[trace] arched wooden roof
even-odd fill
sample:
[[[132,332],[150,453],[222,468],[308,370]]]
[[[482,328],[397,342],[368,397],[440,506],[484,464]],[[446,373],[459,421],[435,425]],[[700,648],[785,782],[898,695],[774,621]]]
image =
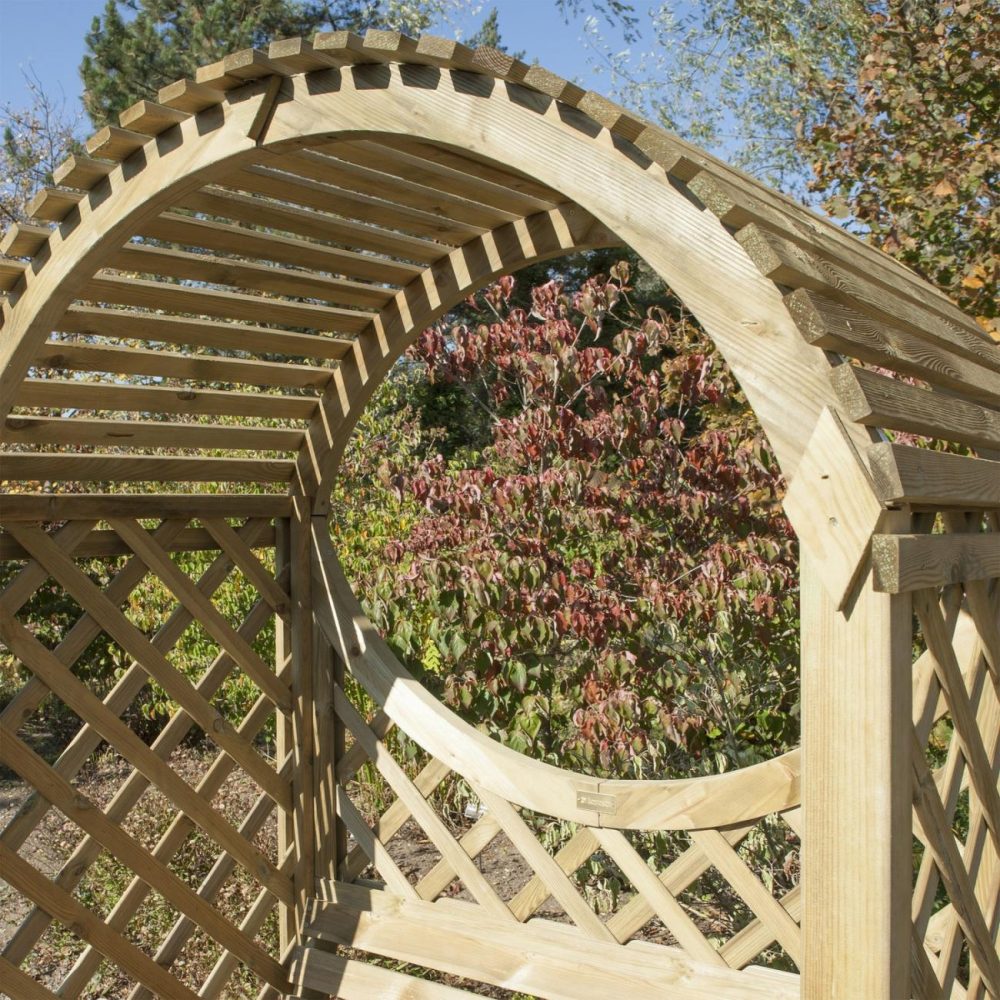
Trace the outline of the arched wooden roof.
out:
[[[3,289],[0,392],[1,478],[26,484],[136,482],[269,484],[309,496],[322,511],[345,440],[375,386],[408,342],[471,290],[523,264],[587,247],[627,242],[650,263],[699,319],[734,368],[792,484],[788,507],[799,534],[836,534],[831,548],[851,564],[888,507],[904,504],[982,508],[1000,507],[1000,467],[988,460],[929,452],[885,441],[882,428],[958,442],[989,456],[1000,450],[1000,350],[972,320],[910,270],[795,203],[592,92],[491,49],[470,50],[452,41],[372,30],[363,38],[339,31],[235,53],[160,91],[158,104],[142,100],[86,142],[87,155],[71,156],[31,204],[32,221],[12,227],[0,243],[0,285]],[[889,378],[876,367],[911,377],[915,384]]]

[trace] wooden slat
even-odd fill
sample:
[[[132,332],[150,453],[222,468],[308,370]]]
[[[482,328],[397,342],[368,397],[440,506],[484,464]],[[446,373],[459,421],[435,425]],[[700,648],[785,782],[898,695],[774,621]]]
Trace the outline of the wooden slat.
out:
[[[14,405],[81,411],[93,410],[98,411],[157,413],[181,413],[300,420],[309,420],[317,406],[316,396],[289,396],[246,392],[89,383],[51,379],[27,379],[21,384]]]
[[[118,933],[109,929],[98,916],[83,906],[70,895],[59,889],[24,860],[4,846],[0,844],[0,860],[6,881],[52,915],[130,975],[147,985],[157,994],[183,1000],[197,1000],[196,995]]]
[[[0,635],[16,657],[75,712],[113,745],[118,753],[144,774],[179,809],[188,814],[205,833],[236,856],[242,865],[284,901],[291,901],[291,887],[263,854],[245,840],[131,730],[75,677],[19,622],[0,616]]]
[[[949,708],[954,728],[954,736],[960,743],[968,768],[970,786],[979,800],[996,851],[1000,855],[1000,797],[990,758],[987,754],[953,645],[948,639],[947,628],[934,591],[922,590],[914,594],[914,606],[928,648],[934,660],[935,669]]]
[[[561,847],[554,855],[555,862],[567,876],[571,876],[590,858],[600,845],[593,831],[588,827],[580,827],[567,844]],[[520,922],[524,922],[540,908],[552,894],[539,875],[534,875],[509,901],[508,906]],[[490,817],[488,811],[480,822]],[[418,883],[418,894],[421,887]]]
[[[159,579],[174,596],[234,660],[261,691],[281,710],[287,714],[291,712],[291,696],[287,685],[281,683],[248,642],[240,637],[213,603],[177,565],[151,535],[134,520],[125,518],[109,518],[109,524]],[[290,798],[275,799],[285,805],[290,804]]]
[[[270,571],[262,564],[253,550],[222,517],[203,518],[203,525],[250,583],[270,606],[274,612],[280,616],[288,615],[290,607],[290,596],[278,583]]]
[[[48,480],[88,482],[113,481],[230,482],[290,482],[294,472],[294,462],[271,459],[229,458],[179,458],[136,456],[9,453],[1,456],[5,477],[13,480],[44,481]]]
[[[119,120],[121,127],[143,135],[156,136],[190,117],[189,113],[173,107],[146,100],[141,100],[120,113]]]
[[[971,956],[978,967],[988,988],[994,993],[1000,993],[1000,962],[979,907],[952,830],[947,822],[937,790],[923,757],[923,747],[914,740],[912,746],[912,762],[915,786],[914,795],[915,808],[926,836],[925,847],[933,854],[957,917],[965,934]]]
[[[167,107],[193,114],[222,103],[225,99],[225,92],[220,89],[188,79],[181,79],[165,86],[158,91],[157,99],[159,103]]]
[[[340,216],[278,203],[212,185],[178,199],[178,207],[287,233],[291,233],[322,241],[338,243],[352,249],[362,250],[420,263],[433,263],[448,251],[440,243],[373,225],[351,221]],[[227,180],[228,187],[239,187],[235,182]]]
[[[338,66],[337,59],[314,48],[309,40],[301,38],[291,38],[274,41],[268,46],[267,55],[271,62],[283,67],[285,71],[292,73],[306,73]]]
[[[785,302],[802,335],[810,343],[863,361],[919,378],[989,405],[1000,405],[1000,378],[996,373],[937,344],[933,344],[887,322],[881,322],[848,305],[821,294],[800,289],[785,297]]]
[[[412,815],[403,798],[397,798],[377,820],[374,830],[375,835],[384,843],[388,842],[403,826]],[[452,772],[449,767],[432,758],[413,780],[413,785],[426,800],[437,787]],[[360,849],[356,845],[346,858],[342,867],[344,871],[338,876],[349,882],[360,875],[369,862]]]
[[[873,272],[845,268],[841,262],[824,257],[814,248],[806,249],[765,228],[752,224],[739,232],[737,238],[766,276],[780,284],[805,287],[862,307],[877,321],[900,327],[919,338],[954,351],[995,371],[1000,371],[1000,352],[973,320],[952,307],[947,318],[928,306],[929,296],[913,297],[919,285],[903,288],[895,282],[890,286],[873,282]]]
[[[453,150],[414,138],[400,135],[379,136],[378,144],[404,152],[420,160],[448,168],[458,173],[507,188],[547,204],[560,204],[566,199],[555,190],[530,177],[477,156],[469,151]]]
[[[294,983],[327,994],[334,991],[339,1000],[371,1000],[375,997],[414,1000],[466,1000],[474,994],[434,983],[313,948],[305,948],[298,953],[293,963],[291,977]]]
[[[298,205],[326,212],[334,211],[360,221],[397,229],[405,233],[437,241],[442,246],[442,253],[486,231],[486,227],[463,224],[429,213],[297,176],[265,166],[249,166],[228,176],[225,183],[241,190],[283,200]]]
[[[5,958],[0,955],[0,981],[2,981],[12,1000],[57,1000],[56,995]]]
[[[195,448],[229,450],[275,451],[295,452],[305,440],[302,430],[287,430],[279,428],[232,427],[164,422],[125,421],[19,416],[8,416],[0,431],[0,441],[9,443],[85,445],[146,448]]]
[[[120,930],[126,927],[150,892],[150,886],[137,875],[118,898],[107,918],[108,925]],[[181,813],[175,816],[156,844],[153,854],[167,864],[183,846],[194,829],[194,825],[189,817]],[[145,792],[149,782],[139,771],[133,771],[115,795],[107,810],[112,818],[124,817]],[[177,712],[154,742],[152,748],[161,758],[168,759],[193,726],[192,720],[184,712]],[[83,842],[77,847],[60,872],[59,879],[66,878],[66,888],[76,885],[100,854],[100,844]],[[59,988],[63,995],[75,996],[87,985],[100,963],[98,955],[88,948],[78,959]],[[209,803],[236,766],[226,754],[219,754],[196,785],[196,792]],[[208,695],[218,690],[235,665],[226,653],[220,653],[198,683],[198,688]],[[274,713],[270,702],[261,694],[239,727],[241,734],[253,739]],[[248,640],[254,638],[271,617],[263,602],[257,602],[239,629]],[[255,832],[244,821],[237,832],[251,841]],[[287,678],[288,670],[283,669],[281,679]],[[211,901],[211,897],[199,892],[205,898]],[[279,772],[286,781],[287,775]]]
[[[474,861],[501,831],[500,824],[487,812],[475,823],[473,827],[460,837],[458,843],[462,850]],[[447,860],[442,858],[418,881],[415,888],[418,896],[424,900],[433,901],[456,879],[456,872]],[[507,904],[518,919],[522,919],[515,907],[516,897]],[[546,889],[545,899],[549,894]]]
[[[358,742],[362,744],[369,757],[440,853],[454,867],[457,874],[484,911],[498,918],[513,921],[513,916],[496,891],[456,842],[444,822],[427,802],[422,790],[418,789],[392,757],[387,748],[379,742],[339,686],[333,685],[334,705],[337,713]],[[375,835],[379,841],[385,841],[378,830]]]
[[[391,958],[490,983],[511,991],[554,1000],[607,1000],[624,996],[643,1000],[706,1000],[790,1000],[800,995],[797,976],[756,970],[743,973],[693,961],[677,948],[638,942],[627,947],[592,940],[575,928],[547,920],[534,920],[527,927],[498,922],[483,915],[475,904],[451,899],[435,903],[402,900],[384,891],[337,883],[332,889],[329,902],[313,902],[309,915],[308,932],[321,940],[350,945]]]
[[[347,139],[334,142],[325,148],[330,154],[348,162],[386,172],[402,179],[463,196],[483,204],[515,212],[523,216],[550,209],[563,200],[553,192],[554,198],[542,199],[457,169],[444,163],[437,163],[375,141]]]
[[[280,355],[336,360],[343,358],[351,349],[352,339],[314,334],[301,334],[260,326],[172,316],[155,313],[116,309],[112,310],[73,304],[53,326],[56,331],[185,345],[253,354]]]
[[[1000,535],[995,533],[975,534],[952,533],[947,535],[876,535],[873,539],[872,555],[876,589],[890,593],[940,587],[961,581],[982,580],[1000,577]]]
[[[27,207],[27,213],[31,218],[51,222],[62,222],[70,212],[74,210],[85,197],[81,192],[59,188],[49,187],[41,190],[32,198]]]
[[[743,968],[776,940],[771,924],[757,918],[724,943],[720,949],[720,954],[728,965],[737,969]],[[803,912],[801,886],[795,886],[779,900],[780,905],[786,910],[793,921],[800,922]]]
[[[169,310],[199,315],[274,323],[340,333],[357,333],[363,330],[373,318],[372,314],[354,310],[274,299],[267,297],[197,288],[168,283],[116,277],[101,273],[89,281],[81,291],[81,297],[95,301]]]
[[[702,849],[707,857],[760,919],[769,926],[769,930],[797,965],[802,965],[802,943],[799,927],[788,913],[772,895],[737,853],[727,842],[719,831],[704,830],[691,832],[692,841]]]
[[[6,292],[14,288],[24,275],[27,268],[27,266],[24,262],[8,258],[0,258],[0,291]]]
[[[83,542],[75,548],[75,555],[79,558],[102,558],[131,554],[131,549],[111,530],[98,530],[91,532]],[[184,528],[173,533],[170,541],[164,543],[167,550],[173,552],[212,551],[219,548],[218,543],[205,528]],[[5,531],[0,533],[0,559],[30,559],[30,554]],[[264,545],[273,544],[274,529],[267,529],[258,536],[257,544]],[[113,503],[105,512],[105,516],[112,516]],[[19,520],[39,520],[34,517],[24,517]],[[5,505],[0,502],[0,510]],[[149,512],[156,517],[156,512]]]
[[[370,253],[360,254],[301,238],[288,237],[240,226],[168,212],[137,225],[137,235],[209,250],[238,254],[242,257],[273,261],[337,275],[398,284],[407,283],[420,273],[421,267]],[[206,199],[213,197],[212,205],[221,211],[225,207],[239,206],[241,215],[253,216],[243,203],[253,199],[226,201],[220,196],[202,195]],[[290,223],[297,221],[294,213],[291,218],[282,221]],[[262,206],[266,211],[274,206]]]
[[[221,382],[322,391],[331,379],[330,370],[324,367],[183,353],[51,340],[41,347],[35,361],[36,367],[131,375],[146,375],[206,382]]]
[[[392,297],[396,289],[377,286],[354,281],[323,277],[306,271],[255,264],[223,258],[138,244],[128,244],[110,258],[106,265],[124,270],[236,287],[247,290],[316,299],[333,304],[380,309]]]
[[[1000,462],[996,462],[889,443],[880,443],[870,446],[869,460],[876,489],[880,498],[887,503],[909,503],[928,506],[958,506],[970,509],[1000,507]]]
[[[599,829],[593,832],[600,844],[633,885],[637,893],[645,898],[661,921],[677,942],[693,959],[711,964],[726,965],[719,953],[702,934],[674,896],[667,890],[657,875],[631,845],[620,831]]]
[[[548,852],[539,842],[531,830],[510,803],[486,789],[472,785],[475,793],[500,824],[505,834],[527,863],[548,887],[553,897],[577,926],[589,936],[599,941],[615,941],[614,937]]]
[[[72,154],[53,172],[53,180],[57,185],[75,188],[88,191],[111,174],[118,164],[109,161],[96,159],[82,154]]]
[[[380,169],[346,161],[310,149],[293,153],[270,156],[265,162],[274,168],[357,193],[363,194],[484,230],[491,229],[504,222],[514,221],[526,214],[507,208],[481,204],[443,189],[424,186],[413,178],[385,172]]]
[[[370,829],[345,791],[338,785],[336,789],[336,804],[337,816],[342,819],[348,830],[376,868],[380,877],[393,892],[404,897],[416,898],[416,893],[411,884],[392,859],[381,842]]]
[[[988,449],[1000,449],[1000,412],[942,393],[929,391],[849,364],[843,364],[834,369],[831,380],[849,419],[870,426],[913,433]]]
[[[47,243],[52,231],[46,227],[24,222],[19,222],[8,227],[0,240],[0,253],[10,257],[35,257]]]
[[[19,543],[31,552],[66,590],[101,626],[104,631],[141,664],[148,674],[162,686],[167,695],[179,704],[220,748],[230,754],[259,785],[284,807],[290,807],[291,801],[287,786],[278,780],[272,767],[197,690],[185,676],[133,625],[110,599],[41,531],[21,525],[12,525],[9,529]],[[140,550],[137,554],[149,565],[150,554]],[[129,537],[129,545],[138,544],[142,539]],[[191,588],[206,600],[191,583]],[[116,529],[121,535],[123,525]]]
[[[224,947],[238,955],[251,969],[275,985],[284,985],[284,975],[281,966],[235,928],[162,863],[130,837],[97,806],[61,777],[17,737],[8,736],[4,741],[0,757],[65,815],[102,844],[117,859],[138,874],[169,903],[194,920],[202,930]]]
[[[149,141],[150,137],[140,133],[114,126],[106,126],[87,139],[85,145],[88,155],[114,161],[121,161],[126,159]]]
[[[232,494],[164,494],[151,495],[72,495],[8,494],[1,499],[3,520],[55,521],[108,516],[156,516],[166,518],[173,516],[198,517],[270,518],[287,516],[291,501],[287,496]]]

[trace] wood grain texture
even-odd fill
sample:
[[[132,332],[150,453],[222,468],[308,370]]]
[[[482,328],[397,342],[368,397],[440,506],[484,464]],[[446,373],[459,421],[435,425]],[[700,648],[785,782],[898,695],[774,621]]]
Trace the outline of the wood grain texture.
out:
[[[944,586],[962,581],[987,580],[1000,577],[1000,534],[912,535],[877,535],[873,540],[873,557],[875,589],[888,594]]]
[[[964,507],[968,509],[987,509],[1000,508],[1000,462],[979,459],[891,443],[878,443],[869,448],[869,461],[878,495],[885,503],[906,503],[934,507]]]

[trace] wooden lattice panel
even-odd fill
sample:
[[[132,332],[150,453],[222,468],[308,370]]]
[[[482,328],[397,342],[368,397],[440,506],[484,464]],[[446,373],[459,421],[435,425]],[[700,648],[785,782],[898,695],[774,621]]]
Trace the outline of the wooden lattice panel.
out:
[[[962,996],[971,1000],[1000,997],[1000,959],[997,952],[1000,915],[1000,670],[1000,581],[966,566],[972,578],[938,587],[924,587],[913,592],[921,653],[915,665],[913,766],[914,778],[914,835],[919,845],[920,863],[916,870],[912,911],[915,929],[914,994],[922,998]],[[999,527],[995,514],[987,518],[983,536],[981,516],[948,515],[943,522],[951,534],[945,541],[958,553],[973,540],[983,553]]]
[[[13,929],[3,942],[4,983],[14,997],[83,996],[97,973],[103,995],[118,997],[219,997],[239,968],[256,993],[277,995],[287,984],[273,933],[261,934],[275,907],[291,905],[294,853],[273,828],[292,808],[292,754],[277,760],[273,731],[291,711],[290,662],[262,648],[268,625],[289,615],[288,567],[275,574],[270,564],[276,529],[265,517],[232,525],[220,516],[191,525],[187,518],[167,518],[150,529],[133,518],[111,516],[100,530],[94,517],[47,528],[26,522],[9,522],[1,539],[6,581],[0,597],[0,638],[28,680],[2,712],[0,761],[31,789],[0,835],[0,864],[7,887],[6,922]],[[148,746],[133,726],[154,693],[171,707],[169,719]],[[120,665],[111,687],[81,672],[84,654],[100,642]],[[43,628],[30,603],[38,590],[60,594],[64,613]],[[197,642],[195,656],[178,654],[184,643]],[[59,844],[38,842],[59,830]],[[192,743],[208,750],[185,755]]]

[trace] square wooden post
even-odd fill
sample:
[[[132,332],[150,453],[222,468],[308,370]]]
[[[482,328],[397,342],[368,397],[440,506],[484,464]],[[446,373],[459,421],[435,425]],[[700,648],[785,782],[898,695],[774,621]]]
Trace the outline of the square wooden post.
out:
[[[912,867],[912,610],[910,596],[875,593],[869,573],[841,612],[825,586],[823,562],[802,551],[802,660],[804,836],[802,877],[804,958],[801,995],[809,1000],[910,1000],[910,979]]]

